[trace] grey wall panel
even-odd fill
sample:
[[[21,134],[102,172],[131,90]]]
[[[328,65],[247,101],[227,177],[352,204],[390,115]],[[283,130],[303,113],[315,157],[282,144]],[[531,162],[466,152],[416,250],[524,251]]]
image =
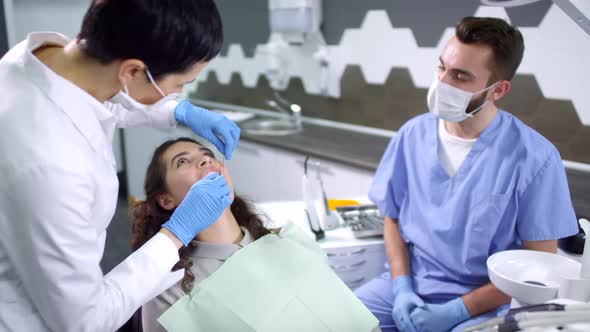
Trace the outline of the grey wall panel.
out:
[[[422,0],[372,0],[358,1],[324,0],[324,6],[325,10],[323,31],[328,44],[338,44],[345,29],[358,27],[369,10],[381,9],[387,11],[393,26],[410,28],[413,32],[419,46],[426,47],[436,46],[445,28],[454,25],[463,16],[473,15],[479,5],[479,1],[469,0],[446,0],[442,1]]]
[[[386,10],[394,27],[406,27],[412,30],[419,46],[424,47],[433,47],[437,45],[445,28],[454,26],[459,19],[465,16],[473,15],[480,3],[476,0],[446,0],[442,1],[424,0],[367,0],[359,1],[323,0],[323,21],[322,30],[327,43],[331,45],[338,45],[345,29],[358,28],[369,10]],[[217,0],[217,4],[222,16],[224,25],[225,41],[221,54],[226,54],[228,46],[233,43],[241,44],[246,56],[253,56],[256,45],[265,43],[269,36],[268,0],[251,0],[247,1],[233,0]],[[511,8],[507,10],[512,23],[518,26],[538,26],[548,11],[551,5],[551,0],[543,0],[539,2],[524,6]]]
[[[6,11],[4,7],[4,1],[0,1],[0,56],[4,55],[9,48],[8,38],[7,25],[6,15]]]
[[[253,56],[256,45],[266,43],[269,37],[269,31],[268,4],[267,0],[217,0],[216,3],[222,17],[225,41],[221,53],[224,56],[227,52],[228,46],[233,43],[241,44],[246,56]]]
[[[339,44],[343,33],[346,29],[359,28],[368,10],[379,9],[383,1],[383,0],[344,1],[340,0],[323,0],[323,19],[322,30],[325,39],[328,44],[333,45]]]
[[[526,27],[534,27],[539,26],[552,4],[552,0],[542,0],[542,1],[523,6],[508,8],[507,13],[510,19],[511,23],[517,26]]]
[[[433,47],[437,45],[446,27],[453,27],[462,17],[473,15],[479,6],[479,2],[472,0],[447,0],[443,1],[421,0],[408,1],[400,0],[398,1],[383,1],[390,6],[385,6],[394,27],[406,27],[411,29],[416,39],[418,45],[422,47]]]
[[[324,18],[323,31],[328,44],[335,45],[339,44],[342,35],[346,29],[359,27],[368,10],[387,10],[393,26],[410,28],[413,32],[419,46],[424,47],[433,47],[437,45],[445,28],[454,26],[460,18],[474,14],[481,2],[475,0],[446,0],[442,1],[424,0],[370,0],[358,1],[324,0]],[[521,26],[538,26],[548,11],[551,5],[551,0],[542,0],[541,2],[519,7],[510,8],[507,12],[514,25]]]
[[[416,87],[407,68],[392,68],[384,85],[367,84],[359,65],[348,65],[341,79],[342,95],[339,99],[307,94],[299,78],[292,78],[283,94],[287,99],[296,101],[303,109],[303,115],[318,118],[391,130],[397,130],[404,123],[413,117],[428,111],[426,103],[427,88]],[[513,80],[510,93],[498,103],[499,107],[508,111],[539,132],[553,143],[560,152],[563,159],[581,162],[590,164],[590,150],[587,145],[590,140],[590,127],[582,124],[571,101],[547,98],[543,94],[537,81],[533,75],[517,74]],[[273,93],[267,80],[261,76],[256,87],[250,88],[244,86],[240,76],[236,72],[232,74],[229,84],[221,84],[214,72],[210,72],[207,80],[200,84],[195,97],[209,100],[258,108],[266,108],[265,100]]]

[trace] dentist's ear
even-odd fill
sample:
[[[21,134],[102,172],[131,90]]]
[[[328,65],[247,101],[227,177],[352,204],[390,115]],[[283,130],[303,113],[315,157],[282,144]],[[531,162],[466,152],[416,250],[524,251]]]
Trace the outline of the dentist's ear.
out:
[[[143,73],[146,67],[142,60],[135,59],[125,59],[127,60],[122,60],[119,66],[118,77],[121,82],[130,82],[138,78],[144,78]]]
[[[175,202],[169,194],[166,193],[158,195],[156,199],[159,205],[165,210],[169,211],[175,208],[176,206]]]

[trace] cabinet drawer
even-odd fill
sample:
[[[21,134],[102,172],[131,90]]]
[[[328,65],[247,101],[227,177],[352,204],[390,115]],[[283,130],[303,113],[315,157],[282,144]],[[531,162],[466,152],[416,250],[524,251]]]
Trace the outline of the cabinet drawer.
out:
[[[369,246],[363,246],[343,248],[331,248],[327,250],[328,260],[329,264],[332,269],[343,281],[349,288],[354,289],[362,285],[385,271],[384,264],[386,260],[385,251],[383,245],[371,245]]]
[[[382,243],[377,245],[357,246],[351,247],[329,248],[325,249],[328,259],[331,264],[338,265],[355,265],[361,262],[366,261],[370,261],[374,260],[376,256],[383,256],[385,252]]]
[[[262,148],[255,144],[251,144],[241,141],[230,161],[226,161],[226,166],[230,171],[236,194],[248,200],[256,202],[273,201],[280,191],[277,180],[281,175],[276,173],[276,161],[271,150]]]
[[[348,257],[361,256],[369,253],[374,252],[384,251],[384,247],[383,243],[373,243],[375,244],[364,245],[348,246],[336,247],[332,247],[324,248],[326,253],[329,258],[336,257]]]
[[[357,269],[344,271],[345,270],[333,270],[339,277],[349,288],[353,290],[361,286],[367,282],[385,272],[385,268],[382,260],[377,261],[367,262]]]
[[[373,252],[369,252],[363,255],[346,257],[328,257],[328,261],[332,269],[342,271],[353,270],[368,266],[377,263],[383,265],[386,260],[386,256],[384,251],[375,251]]]

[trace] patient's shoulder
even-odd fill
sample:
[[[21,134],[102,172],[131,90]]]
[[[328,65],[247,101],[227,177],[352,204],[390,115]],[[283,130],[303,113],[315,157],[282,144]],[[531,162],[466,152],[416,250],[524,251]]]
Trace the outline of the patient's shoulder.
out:
[[[175,303],[186,294],[182,290],[180,282],[171,287],[142,306],[142,324],[144,332],[162,332],[166,330],[158,323],[157,319]]]
[[[306,248],[311,250],[321,255],[325,255],[324,251],[314,239],[312,232],[307,232],[297,225],[293,223],[288,223],[281,227],[278,236],[284,239],[288,239],[293,241],[301,245]]]

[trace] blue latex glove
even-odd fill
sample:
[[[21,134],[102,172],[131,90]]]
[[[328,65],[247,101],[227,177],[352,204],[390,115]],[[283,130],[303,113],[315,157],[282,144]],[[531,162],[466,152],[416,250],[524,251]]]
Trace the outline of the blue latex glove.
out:
[[[172,232],[186,247],[198,233],[208,227],[216,221],[227,206],[231,204],[230,191],[224,177],[216,173],[211,173],[197,182],[191,187],[182,201],[173,213],[170,219],[161,226]]]
[[[213,144],[229,160],[238,142],[240,134],[240,129],[235,123],[224,116],[193,105],[189,102],[183,99],[176,107],[174,111],[175,120],[189,127],[198,135],[204,138]]]
[[[456,299],[443,304],[427,304],[421,308],[416,308],[410,315],[412,321],[417,330],[421,332],[447,332],[460,323],[461,323],[471,318],[461,298]]]
[[[392,281],[392,291],[394,296],[392,316],[398,330],[402,332],[415,332],[420,331],[415,328],[410,317],[410,312],[414,309],[424,306],[424,302],[413,290],[411,278],[408,276],[399,276]]]

